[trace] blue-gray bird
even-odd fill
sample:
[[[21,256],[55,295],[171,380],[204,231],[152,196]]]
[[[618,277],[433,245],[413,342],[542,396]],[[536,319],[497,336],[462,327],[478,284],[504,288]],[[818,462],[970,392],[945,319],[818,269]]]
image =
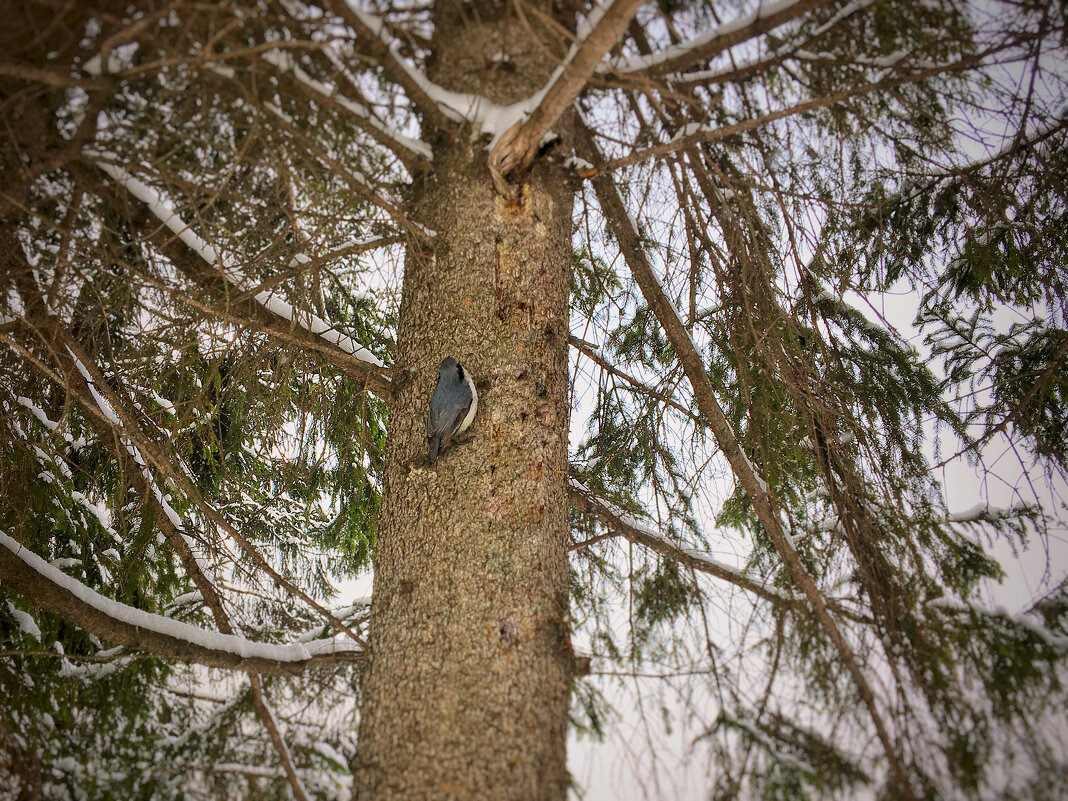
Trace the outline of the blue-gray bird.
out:
[[[456,360],[448,356],[441,362],[437,384],[431,398],[428,419],[428,429],[429,463],[436,463],[440,451],[447,447],[454,436],[467,430],[472,423],[477,411],[478,400],[476,388],[470,376]]]

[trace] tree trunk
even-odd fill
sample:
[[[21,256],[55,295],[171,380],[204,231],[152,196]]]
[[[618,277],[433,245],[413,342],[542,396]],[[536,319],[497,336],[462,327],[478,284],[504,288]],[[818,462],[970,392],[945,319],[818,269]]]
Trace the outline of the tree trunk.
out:
[[[568,502],[566,490],[568,411],[567,341],[572,192],[564,174],[539,164],[523,180],[515,203],[496,195],[488,168],[485,141],[465,132],[435,143],[435,172],[415,185],[408,214],[439,234],[432,249],[409,253],[404,281],[395,373],[399,378],[391,406],[387,474],[376,555],[370,664],[363,678],[358,752],[353,767],[357,799],[564,799],[567,785],[565,755],[568,691],[573,669],[568,630]],[[554,61],[513,16],[489,7],[446,3],[438,13],[433,79],[453,90],[479,92],[503,103],[531,95],[549,76]],[[454,356],[475,379],[481,401],[470,437],[447,448],[433,467],[427,464],[426,415],[441,359]],[[508,70],[493,74],[497,52],[509,55]]]

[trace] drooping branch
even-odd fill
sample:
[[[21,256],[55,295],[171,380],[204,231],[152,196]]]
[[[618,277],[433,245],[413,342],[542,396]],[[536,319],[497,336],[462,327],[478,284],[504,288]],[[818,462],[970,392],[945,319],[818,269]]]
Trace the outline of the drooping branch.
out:
[[[54,567],[6,534],[0,531],[0,579],[41,609],[56,614],[100,638],[123,645],[132,650],[203,665],[274,675],[293,675],[310,668],[328,666],[362,659],[362,650],[354,642],[325,639],[306,643],[270,644],[208,630],[128,606],[100,594]]]
[[[691,410],[680,404],[668,391],[662,391],[647,385],[618,368],[609,361],[596,349],[573,335],[569,339],[570,345],[606,372],[625,381],[635,392],[655,399],[663,403],[689,419],[700,422]]]
[[[155,523],[178,555],[184,568],[216,622],[218,633],[190,627],[176,635],[181,639],[202,644],[205,639],[218,643],[217,637],[227,637],[241,656],[248,656],[248,641],[237,633],[225,609],[221,595],[193,550],[193,543],[185,533],[176,513],[157,486],[139,447],[129,434],[146,443],[127,413],[121,413],[117,397],[78,346],[61,330],[47,311],[40,296],[25,286],[31,299],[30,305],[46,328],[36,333],[44,334],[65,375],[55,374],[66,391],[76,397],[99,440],[107,446],[155,514]],[[133,613],[142,612],[101,596],[57,570],[51,577],[85,603],[81,608],[61,593],[53,592],[49,599],[34,599],[22,588],[22,593],[46,610],[59,614],[77,625],[135,650],[217,666],[233,667],[249,673],[256,709],[278,754],[286,777],[298,801],[308,801],[308,796],[294,767],[290,753],[265,695],[259,674],[252,671],[261,667],[260,663],[218,664],[207,659],[227,660],[225,656],[197,653],[193,659],[166,637],[153,639],[151,648],[140,641],[122,639],[124,622],[143,627],[143,620]],[[311,646],[314,653],[329,642],[329,653],[361,654],[364,644],[349,632],[352,639],[339,644],[330,639],[320,640]],[[157,625],[149,630],[157,634],[174,634],[166,625],[171,619],[154,616],[149,622]],[[91,624],[107,626],[109,634],[100,634]],[[48,605],[58,597],[60,609]],[[92,623],[85,625],[85,614]],[[93,615],[94,610],[106,615]]]
[[[742,571],[720,563],[704,552],[685,548],[670,541],[661,533],[607,501],[598,497],[580,482],[572,477],[569,486],[569,494],[573,505],[593,517],[611,530],[631,542],[642,546],[693,569],[732,584],[765,600],[776,603],[791,604],[801,600],[801,596],[791,596],[758,580],[753,580]]]
[[[600,174],[592,180],[603,213],[619,244],[622,254],[646,301],[673,347],[693,390],[696,403],[740,485],[750,499],[757,517],[783,562],[789,575],[807,599],[817,621],[836,649],[870,715],[889,764],[894,783],[904,798],[914,801],[917,797],[898,755],[869,682],[861,668],[856,654],[831,614],[826,600],[799,556],[790,533],[786,530],[766,483],[747,458],[705,371],[703,359],[676,310],[658,280],[613,179],[609,174]],[[580,125],[578,135],[583,157],[595,164],[603,161],[591,132]]]
[[[68,337],[62,335],[64,347],[75,361],[77,369],[86,380],[93,402],[100,406],[108,423],[116,429],[116,435],[128,442],[128,446],[136,449],[135,461],[139,458],[154,468],[187,496],[216,528],[224,532],[235,541],[244,553],[279,587],[302,601],[330,622],[338,632],[347,634],[355,642],[362,645],[360,638],[340,619],[275,569],[240,531],[216,509],[204,499],[185,472],[176,468],[159,449],[139,428],[125,407],[92,362],[81,350],[80,346]],[[170,516],[176,514],[165,507],[164,511]],[[86,398],[82,397],[83,406],[87,406]]]
[[[82,349],[38,302],[33,304],[39,317],[31,323],[25,320],[16,321],[38,345],[44,345],[61,368],[58,372],[36,357],[25,343],[11,342],[20,353],[77,400],[85,413],[94,423],[112,431],[114,440],[122,445],[141,469],[146,493],[155,497],[155,505],[180,533],[183,528],[177,514],[166,501],[151,470],[183,492],[215,527],[233,539],[251,560],[280,588],[299,599],[329,622],[338,632],[346,634],[362,647],[362,640],[340,619],[275,569],[240,531],[203,498],[185,471],[176,467],[153,441],[144,433],[119,396]],[[204,599],[210,600],[215,590],[210,588]]]

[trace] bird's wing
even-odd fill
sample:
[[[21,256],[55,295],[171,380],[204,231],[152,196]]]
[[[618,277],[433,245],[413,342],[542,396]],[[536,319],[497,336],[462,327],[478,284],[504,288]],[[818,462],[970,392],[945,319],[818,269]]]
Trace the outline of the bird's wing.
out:
[[[441,448],[443,449],[448,445],[470,407],[470,403],[466,407],[446,410],[440,414],[434,422],[434,430],[440,433],[441,441]]]

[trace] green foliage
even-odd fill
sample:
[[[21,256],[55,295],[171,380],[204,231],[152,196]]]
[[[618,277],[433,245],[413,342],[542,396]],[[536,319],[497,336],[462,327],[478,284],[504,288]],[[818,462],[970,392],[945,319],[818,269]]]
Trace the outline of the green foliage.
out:
[[[817,733],[797,726],[784,717],[774,713],[761,717],[742,710],[734,714],[722,711],[709,731],[701,736],[708,737],[725,731],[737,736],[739,748],[756,754],[755,758],[759,767],[751,773],[750,781],[754,797],[770,801],[822,798],[853,790],[860,784],[871,782],[871,776]],[[714,794],[713,798],[727,798],[739,788],[724,787],[724,795]]]
[[[584,250],[573,253],[571,269],[571,303],[573,311],[588,319],[594,318],[600,308],[617,297],[622,289],[619,278],[609,264]]]
[[[1068,154],[1063,116],[1064,6],[1029,0],[980,8],[960,0],[807,3],[799,18],[670,74],[601,70],[578,102],[607,159],[657,155],[605,170],[624,191],[629,220],[703,359],[710,389],[809,575],[877,690],[914,782],[930,796],[991,797],[1002,753],[1016,755],[1021,780],[1003,793],[1056,793],[1064,768],[1034,734],[1047,710],[1063,707],[1067,596],[1064,583],[1021,616],[979,603],[1006,574],[994,554],[1047,537],[1047,511],[1032,505],[949,516],[935,462],[952,446],[981,466],[983,446],[1004,437],[1056,478],[1068,470]],[[93,590],[128,606],[211,628],[216,622],[157,524],[164,502],[243,635],[274,643],[333,631],[264,573],[209,511],[219,512],[285,581],[328,603],[336,583],[368,568],[376,549],[388,407],[321,352],[265,330],[247,301],[286,302],[294,332],[316,315],[389,365],[394,349],[402,248],[362,249],[370,236],[394,243],[412,232],[402,213],[423,180],[448,181],[449,164],[424,177],[382,142],[397,133],[468,142],[474,159],[489,141],[475,122],[436,132],[362,40],[315,6],[200,3],[103,15],[82,3],[49,9],[5,70],[1,152],[6,258],[0,300],[0,529]],[[610,525],[573,511],[570,620],[603,674],[670,677],[722,777],[714,798],[796,799],[892,793],[853,679],[720,452],[656,315],[627,277],[618,242],[583,185],[571,258],[571,331],[588,341],[574,363],[572,476],[660,538],[659,550],[623,541]],[[0,753],[43,777],[46,798],[288,798],[246,680],[122,652],[0,590]],[[286,734],[312,796],[347,798],[355,675],[342,671],[267,682],[267,696],[287,707]],[[752,4],[667,0],[643,6],[613,56],[679,55],[675,46],[753,12]],[[434,75],[433,4],[359,3],[402,31],[392,52]],[[610,701],[598,674],[573,683],[571,726],[598,739],[612,733]],[[60,335],[77,343],[130,418],[122,427],[100,422],[107,405],[83,392]],[[914,340],[879,314],[899,294],[919,302]],[[153,212],[99,166],[117,164],[163,198]],[[359,603],[336,612],[362,634],[370,611]],[[86,60],[106,42],[111,50],[102,76]],[[292,58],[300,73],[266,61],[268,52]],[[563,117],[561,144],[569,147],[575,120]],[[535,169],[567,170],[554,152]],[[213,249],[190,249],[191,233]]]

